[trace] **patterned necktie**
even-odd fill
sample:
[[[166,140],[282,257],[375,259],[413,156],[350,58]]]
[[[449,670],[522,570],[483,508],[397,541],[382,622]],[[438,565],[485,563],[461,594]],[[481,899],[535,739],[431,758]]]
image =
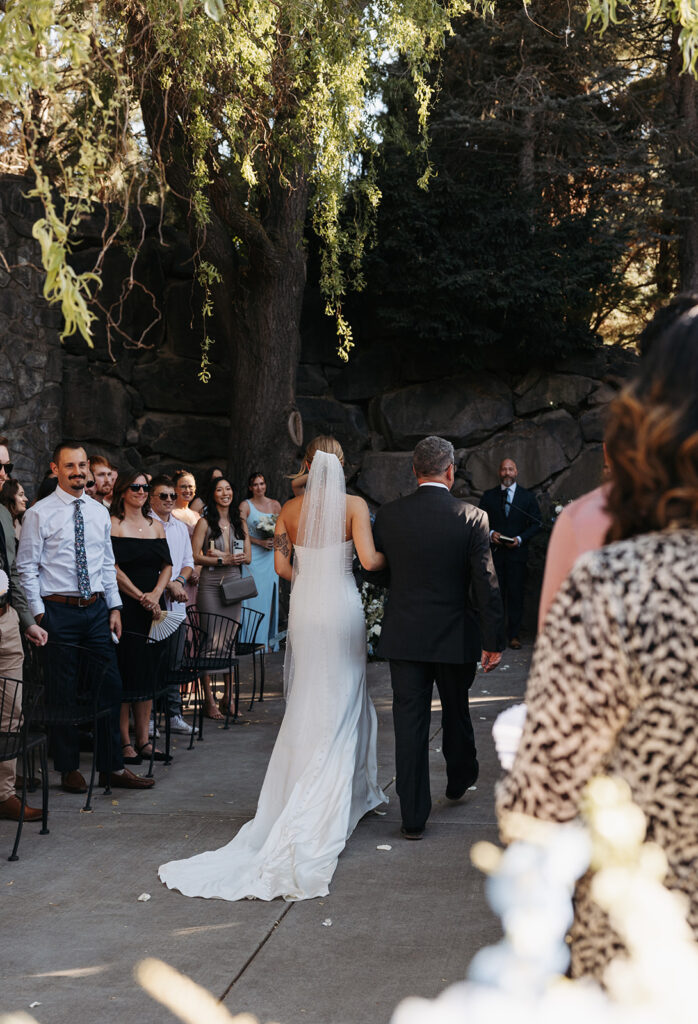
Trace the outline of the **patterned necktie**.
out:
[[[90,584],[84,537],[84,521],[81,507],[83,499],[76,499],[74,503],[75,554],[78,589],[81,597],[86,599],[92,595]]]
[[[505,507],[504,505],[505,516],[508,517],[510,512],[511,507],[511,503],[510,496],[508,488],[504,491],[505,499]]]

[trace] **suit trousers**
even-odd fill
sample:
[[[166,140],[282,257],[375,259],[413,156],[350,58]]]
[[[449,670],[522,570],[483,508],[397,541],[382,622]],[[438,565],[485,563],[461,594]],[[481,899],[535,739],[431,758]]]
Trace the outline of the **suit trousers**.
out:
[[[505,552],[496,551],[493,559],[504,604],[507,635],[507,640],[518,637],[520,632],[523,613],[524,593],[527,569],[525,561],[512,560]]]
[[[100,703],[102,707],[110,706],[110,715],[99,719],[96,737],[96,762],[98,771],[107,773],[123,768],[119,722],[122,687],[109,625],[109,613],[104,598],[99,598],[93,604],[83,607],[46,602],[44,617],[40,624],[49,632],[49,641],[78,645],[89,650],[108,668],[102,685]],[[78,727],[72,724],[61,724],[51,728],[51,738],[55,770],[64,773],[78,769],[80,756]],[[69,685],[69,666],[66,664],[66,676],[61,678],[61,685]]]
[[[393,695],[393,717],[396,741],[396,788],[400,802],[403,826],[409,830],[422,830],[431,810],[429,771],[429,736],[433,687],[436,682],[442,706],[442,746],[445,759],[448,783],[457,786],[464,784],[471,775],[477,763],[473,729],[469,712],[468,691],[475,677],[476,663],[453,664],[396,660],[390,659],[390,666]]]
[[[17,727],[18,719],[11,720],[10,709],[15,698],[15,711],[21,710],[21,684],[24,654],[22,646],[18,615],[14,608],[10,607],[0,619],[0,672],[6,691],[1,729],[8,731]],[[6,800],[14,795],[16,760],[0,762],[0,802]]]

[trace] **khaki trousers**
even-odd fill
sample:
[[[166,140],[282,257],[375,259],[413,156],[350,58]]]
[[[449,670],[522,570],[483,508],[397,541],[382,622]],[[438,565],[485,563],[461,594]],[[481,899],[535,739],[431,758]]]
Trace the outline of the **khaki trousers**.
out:
[[[0,618],[0,685],[5,687],[1,727],[4,732],[18,725],[19,712],[21,708],[21,685],[16,685],[14,681],[22,679],[23,653],[18,615],[14,608],[10,607]],[[0,803],[14,795],[16,768],[16,760],[0,762]],[[14,705],[15,715],[11,714]]]

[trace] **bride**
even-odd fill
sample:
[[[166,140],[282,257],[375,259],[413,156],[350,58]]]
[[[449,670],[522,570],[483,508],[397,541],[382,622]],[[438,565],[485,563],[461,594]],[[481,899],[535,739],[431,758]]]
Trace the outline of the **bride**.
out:
[[[387,799],[377,783],[376,741],[377,723],[375,710],[367,694],[365,625],[359,596],[351,571],[353,545],[365,570],[384,569],[386,559],[375,550],[367,505],[361,498],[346,495],[342,449],[334,438],[320,436],[310,443],[304,458],[309,474],[305,495],[286,502],[275,525],[275,569],[292,584],[284,674],[286,710],[263,783],[256,814],[225,847],[184,860],[169,862],[158,869],[162,882],[186,895],[231,900],[246,898],[300,900],[327,895],[338,857],[360,818]]]

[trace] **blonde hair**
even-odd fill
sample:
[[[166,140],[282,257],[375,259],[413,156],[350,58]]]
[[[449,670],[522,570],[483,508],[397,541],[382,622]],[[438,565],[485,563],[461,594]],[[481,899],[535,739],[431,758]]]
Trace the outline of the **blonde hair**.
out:
[[[299,471],[290,478],[294,480],[303,476],[308,472],[308,468],[312,463],[315,453],[319,451],[335,455],[343,467],[344,463],[344,454],[341,446],[337,440],[331,435],[319,435],[308,444]]]

